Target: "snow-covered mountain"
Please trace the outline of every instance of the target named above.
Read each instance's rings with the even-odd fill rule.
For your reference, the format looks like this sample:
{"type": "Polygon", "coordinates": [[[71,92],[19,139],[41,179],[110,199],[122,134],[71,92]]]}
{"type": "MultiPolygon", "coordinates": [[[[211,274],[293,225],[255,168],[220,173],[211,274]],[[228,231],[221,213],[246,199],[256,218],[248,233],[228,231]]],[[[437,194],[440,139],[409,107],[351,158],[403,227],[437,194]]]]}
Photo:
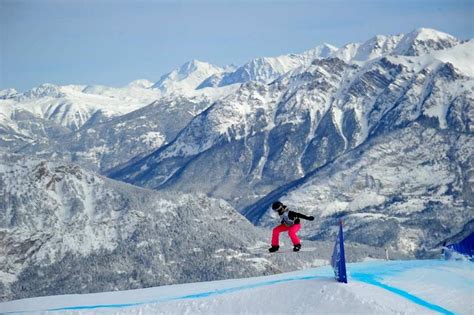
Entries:
{"type": "MultiPolygon", "coordinates": [[[[341,153],[360,145],[372,134],[382,133],[424,117],[436,119],[441,129],[453,128],[460,132],[469,131],[472,96],[473,80],[449,64],[444,64],[431,56],[417,57],[401,57],[395,56],[380,59],[363,67],[349,65],[338,59],[323,59],[306,68],[290,73],[269,85],[254,83],[246,84],[234,94],[219,101],[192,121],[173,142],[132,168],[140,168],[142,164],[147,165],[142,174],[131,171],[124,178],[153,188],[167,183],[170,175],[180,170],[176,175],[183,176],[180,163],[173,169],[173,159],[192,160],[197,163],[196,155],[207,154],[219,159],[221,155],[208,151],[219,147],[239,145],[240,149],[236,159],[248,149],[252,152],[241,158],[248,162],[242,174],[247,174],[246,183],[254,177],[260,180],[261,173],[267,172],[271,181],[279,180],[282,184],[302,176],[312,170],[325,164],[341,153]],[[153,163],[162,163],[158,174],[150,169],[153,163]],[[171,167],[164,167],[165,160],[171,167]],[[465,109],[462,104],[469,105],[465,109]]],[[[220,176],[209,180],[216,185],[223,185],[229,178],[222,178],[220,183],[215,182],[220,176]]],[[[242,168],[244,166],[227,163],[228,167],[242,168]]],[[[187,182],[192,181],[191,175],[187,182]]]]}
{"type": "Polygon", "coordinates": [[[143,88],[148,84],[142,79],[140,83],[134,82],[129,86],[121,88],[113,88],[102,86],[80,86],[76,85],[64,86],[58,86],[50,84],[45,84],[23,93],[3,93],[4,97],[0,99],[0,118],[1,150],[13,151],[24,150],[34,154],[40,151],[44,153],[54,151],[53,143],[64,136],[72,133],[86,126],[91,126],[135,110],[148,104],[160,97],[159,91],[143,88]]]}
{"type": "Polygon", "coordinates": [[[39,118],[48,120],[72,130],[77,130],[93,116],[99,112],[108,117],[124,114],[139,108],[150,103],[158,98],[160,94],[156,91],[132,85],[122,88],[112,88],[100,86],[81,86],[75,85],[63,86],[59,86],[51,84],[44,84],[25,92],[15,94],[0,100],[0,105],[1,113],[8,117],[13,116],[15,112],[22,111],[26,111],[32,113],[39,118]]]}
{"type": "Polygon", "coordinates": [[[49,125],[55,125],[56,128],[63,127],[73,132],[78,130],[85,126],[88,127],[132,112],[161,99],[179,98],[185,97],[197,103],[202,102],[211,103],[215,100],[232,92],[239,87],[235,86],[228,86],[221,88],[209,88],[196,91],[192,80],[203,81],[198,76],[207,76],[209,72],[198,74],[194,73],[185,79],[174,78],[173,84],[171,81],[161,82],[162,86],[169,86],[169,89],[153,88],[153,83],[147,80],[136,80],[125,86],[119,88],[95,85],[91,86],[72,85],[64,86],[59,86],[51,84],[44,84],[23,93],[19,93],[12,89],[0,91],[0,129],[7,139],[9,147],[22,147],[27,144],[42,142],[47,142],[49,138],[43,130],[38,134],[32,130],[50,129],[49,125]],[[30,125],[24,116],[35,122],[30,125]]]}
{"type": "Polygon", "coordinates": [[[0,90],[0,99],[6,99],[15,97],[18,93],[15,89],[11,88],[3,90],[0,90]]]}
{"type": "Polygon", "coordinates": [[[250,81],[254,81],[264,83],[268,83],[289,71],[297,68],[301,66],[308,66],[313,60],[318,59],[326,58],[332,55],[338,48],[328,44],[324,44],[299,54],[292,54],[275,57],[266,57],[256,58],[231,72],[222,72],[214,74],[201,83],[197,88],[198,89],[209,87],[224,86],[239,83],[244,83],[250,81]]]}
{"type": "Polygon", "coordinates": [[[346,233],[346,239],[376,246],[405,251],[423,257],[431,249],[439,248],[445,240],[451,237],[463,238],[469,235],[474,227],[474,174],[474,142],[471,135],[445,130],[441,131],[434,128],[425,128],[422,124],[415,123],[406,128],[397,130],[383,137],[376,138],[339,158],[334,162],[317,170],[302,180],[274,192],[259,202],[247,208],[244,213],[247,217],[264,226],[272,226],[275,220],[274,213],[267,208],[273,200],[279,199],[304,213],[310,213],[317,217],[317,228],[303,229],[303,234],[312,239],[327,239],[335,237],[334,222],[340,217],[344,218],[346,233]]]}
{"type": "Polygon", "coordinates": [[[14,152],[23,148],[31,148],[32,143],[44,145],[50,150],[50,140],[54,138],[63,136],[72,132],[66,127],[57,124],[53,121],[42,118],[27,110],[18,109],[16,110],[0,112],[0,151],[10,152],[14,152]]]}
{"type": "Polygon", "coordinates": [[[403,36],[398,43],[396,47],[392,52],[394,54],[409,56],[419,56],[431,52],[451,48],[459,44],[461,41],[454,37],[446,33],[427,28],[419,28],[403,36]]]}
{"type": "MultiPolygon", "coordinates": [[[[453,153],[453,147],[442,145],[443,141],[458,141],[457,150],[472,154],[474,105],[474,80],[466,66],[473,60],[472,41],[439,51],[439,47],[449,47],[443,36],[436,42],[430,37],[426,41],[435,52],[416,56],[396,55],[392,52],[384,57],[372,59],[364,63],[347,63],[337,58],[316,59],[308,68],[301,67],[287,73],[270,84],[247,82],[237,92],[218,101],[192,121],[172,142],[139,161],[135,161],[109,174],[113,177],[145,187],[190,192],[202,192],[228,201],[256,222],[257,214],[266,212],[269,200],[251,207],[252,203],[277,189],[280,193],[300,179],[313,174],[317,177],[317,170],[364,144],[376,139],[382,143],[389,142],[394,132],[406,132],[406,139],[421,137],[425,133],[446,135],[443,140],[431,142],[441,153],[433,158],[429,157],[430,145],[419,148],[427,154],[414,154],[412,162],[416,165],[435,164],[447,169],[459,169],[463,170],[437,182],[449,184],[450,189],[444,191],[451,206],[447,213],[470,211],[471,207],[467,201],[468,195],[458,193],[467,190],[471,181],[460,181],[469,165],[463,155],[453,153]],[[451,52],[456,54],[456,63],[443,62],[451,52]],[[443,55],[445,59],[440,60],[435,57],[443,55]]],[[[421,177],[415,177],[411,186],[426,188],[409,190],[404,180],[397,181],[392,188],[384,192],[384,200],[395,198],[402,192],[409,194],[408,203],[417,202],[419,208],[410,209],[413,213],[423,211],[428,215],[429,203],[416,201],[429,199],[433,192],[429,187],[442,187],[434,182],[430,184],[421,177]]],[[[427,30],[422,29],[400,37],[400,41],[387,46],[398,48],[404,38],[418,38],[403,50],[406,55],[416,47],[429,47],[420,42],[427,30]]],[[[433,225],[423,225],[410,242],[399,245],[413,254],[414,244],[421,242],[424,234],[432,232],[433,225]]],[[[435,235],[426,245],[433,246],[452,233],[459,233],[466,221],[449,224],[448,232],[435,235]]],[[[411,151],[411,143],[402,142],[397,145],[400,152],[411,151]]],[[[390,169],[395,162],[386,160],[381,169],[390,169]]],[[[381,203],[380,198],[375,198],[369,206],[375,207],[381,203]]],[[[399,211],[387,206],[389,216],[399,211]]],[[[306,235],[316,236],[321,232],[306,231],[306,235]]],[[[335,185],[334,193],[341,191],[343,187],[335,185]]],[[[393,238],[400,241],[401,231],[393,238]]],[[[323,210],[312,207],[312,213],[323,210]]],[[[413,168],[411,163],[401,167],[413,168]]],[[[354,197],[361,192],[355,189],[354,197]]]]}
{"type": "Polygon", "coordinates": [[[397,45],[400,41],[404,34],[400,34],[402,35],[390,36],[378,35],[370,39],[363,43],[352,43],[348,44],[337,50],[333,55],[347,62],[365,62],[377,58],[388,55],[393,52],[397,45]]]}
{"type": "Polygon", "coordinates": [[[109,117],[125,114],[148,104],[163,96],[173,95],[191,97],[205,97],[214,100],[229,93],[233,89],[210,89],[210,87],[221,87],[253,81],[268,83],[282,75],[301,66],[308,66],[313,60],[331,57],[337,57],[347,62],[363,62],[391,54],[410,56],[415,56],[438,50],[450,48],[461,42],[450,35],[431,29],[421,28],[405,35],[385,36],[377,36],[361,44],[349,44],[339,49],[328,44],[324,44],[299,54],[292,54],[275,57],[256,58],[235,69],[231,67],[223,68],[196,60],[189,61],[176,70],[164,75],[156,83],[146,80],[137,80],[124,87],[118,88],[102,86],[86,86],[78,85],[60,86],[49,84],[44,84],[20,94],[13,89],[0,91],[0,113],[9,119],[14,111],[28,111],[42,119],[50,120],[73,131],[78,129],[97,113],[109,117]]]}
{"type": "Polygon", "coordinates": [[[350,43],[340,48],[330,55],[341,59],[348,63],[352,62],[357,63],[365,62],[388,55],[413,56],[419,56],[439,50],[451,48],[461,43],[461,41],[450,35],[433,29],[425,28],[420,28],[408,33],[389,36],[381,35],[376,36],[363,43],[350,43]]]}
{"type": "MultiPolygon", "coordinates": [[[[451,35],[433,29],[423,28],[419,28],[409,33],[390,36],[378,35],[363,43],[351,43],[339,48],[326,43],[299,54],[293,54],[283,55],[276,57],[263,57],[253,59],[231,72],[225,71],[217,71],[201,82],[196,88],[223,86],[238,83],[244,83],[250,81],[254,81],[262,83],[269,83],[284,74],[299,67],[310,65],[313,60],[334,57],[341,59],[348,63],[356,62],[357,63],[364,62],[392,54],[396,55],[411,56],[419,56],[436,50],[440,50],[450,48],[460,43],[460,41],[451,35]]],[[[177,76],[176,73],[181,71],[174,70],[174,78],[177,76]]]]}
{"type": "Polygon", "coordinates": [[[39,156],[45,158],[53,156],[58,157],[65,161],[77,163],[91,170],[102,172],[117,166],[130,160],[148,154],[174,139],[178,132],[187,125],[192,118],[211,105],[206,101],[201,101],[175,96],[170,98],[165,97],[130,113],[109,119],[104,119],[98,115],[93,117],[77,131],[72,133],[57,134],[53,137],[45,138],[41,141],[37,140],[29,145],[17,146],[16,153],[39,156]]]}
{"type": "Polygon", "coordinates": [[[194,90],[205,80],[211,76],[223,73],[225,69],[211,64],[209,63],[196,60],[192,60],[184,64],[178,69],[164,75],[152,86],[158,89],[165,93],[180,93],[194,90]]]}
{"type": "Polygon", "coordinates": [[[136,156],[143,155],[167,142],[171,141],[180,129],[186,125],[192,117],[206,108],[215,100],[236,90],[239,86],[228,86],[220,88],[210,88],[167,95],[156,89],[151,88],[152,82],[145,80],[137,80],[122,88],[117,88],[102,86],[58,86],[46,84],[23,93],[18,93],[13,90],[5,90],[0,93],[0,118],[1,150],[26,154],[35,154],[45,157],[53,155],[61,156],[66,160],[76,162],[94,170],[111,168],[136,156]]]}

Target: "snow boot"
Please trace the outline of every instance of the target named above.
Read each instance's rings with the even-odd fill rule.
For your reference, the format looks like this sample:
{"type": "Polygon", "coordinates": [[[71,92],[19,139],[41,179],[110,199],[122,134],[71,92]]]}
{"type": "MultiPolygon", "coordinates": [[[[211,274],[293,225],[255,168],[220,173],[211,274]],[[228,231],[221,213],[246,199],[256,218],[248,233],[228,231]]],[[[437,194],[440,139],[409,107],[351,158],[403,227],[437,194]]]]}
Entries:
{"type": "Polygon", "coordinates": [[[301,244],[298,244],[294,245],[293,251],[296,252],[298,252],[300,250],[301,246],[301,244]]]}
{"type": "Polygon", "coordinates": [[[278,245],[274,246],[273,244],[272,247],[268,249],[270,253],[271,252],[275,252],[278,251],[279,247],[278,245]]]}

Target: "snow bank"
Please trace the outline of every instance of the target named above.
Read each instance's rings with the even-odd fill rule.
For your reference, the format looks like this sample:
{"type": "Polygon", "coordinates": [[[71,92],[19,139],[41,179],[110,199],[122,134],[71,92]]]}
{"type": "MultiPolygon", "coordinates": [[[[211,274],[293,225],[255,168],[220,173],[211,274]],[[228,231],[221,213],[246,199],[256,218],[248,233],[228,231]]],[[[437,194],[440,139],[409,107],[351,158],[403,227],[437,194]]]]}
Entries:
{"type": "Polygon", "coordinates": [[[347,265],[350,276],[348,284],[335,283],[331,267],[323,267],[272,276],[186,284],[127,291],[80,295],[54,296],[13,301],[0,304],[0,313],[17,313],[115,314],[306,314],[429,314],[472,314],[474,310],[472,295],[474,291],[474,270],[470,262],[428,260],[424,261],[371,261],[347,265]]]}

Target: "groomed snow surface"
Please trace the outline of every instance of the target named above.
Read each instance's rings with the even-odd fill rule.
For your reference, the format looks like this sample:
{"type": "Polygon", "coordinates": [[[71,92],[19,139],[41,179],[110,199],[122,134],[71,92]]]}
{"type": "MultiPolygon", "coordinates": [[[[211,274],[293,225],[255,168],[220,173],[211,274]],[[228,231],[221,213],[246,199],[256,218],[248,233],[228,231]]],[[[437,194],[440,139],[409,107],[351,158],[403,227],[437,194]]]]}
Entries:
{"type": "Polygon", "coordinates": [[[335,283],[332,270],[329,266],[270,276],[167,286],[136,290],[79,295],[68,295],[34,298],[0,303],[0,312],[8,314],[14,313],[35,314],[224,314],[474,314],[474,264],[468,261],[417,260],[413,261],[369,261],[362,263],[348,264],[349,284],[335,283]]]}

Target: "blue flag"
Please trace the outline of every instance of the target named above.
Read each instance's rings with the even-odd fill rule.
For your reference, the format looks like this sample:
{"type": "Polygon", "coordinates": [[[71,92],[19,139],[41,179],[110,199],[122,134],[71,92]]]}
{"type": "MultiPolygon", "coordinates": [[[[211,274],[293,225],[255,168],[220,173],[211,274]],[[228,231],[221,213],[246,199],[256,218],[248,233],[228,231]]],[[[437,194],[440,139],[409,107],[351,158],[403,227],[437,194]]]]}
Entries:
{"type": "Polygon", "coordinates": [[[342,225],[342,219],[339,223],[339,232],[335,244],[332,256],[331,264],[333,268],[335,275],[335,279],[339,282],[347,283],[346,266],[345,262],[344,241],[342,225]]]}

